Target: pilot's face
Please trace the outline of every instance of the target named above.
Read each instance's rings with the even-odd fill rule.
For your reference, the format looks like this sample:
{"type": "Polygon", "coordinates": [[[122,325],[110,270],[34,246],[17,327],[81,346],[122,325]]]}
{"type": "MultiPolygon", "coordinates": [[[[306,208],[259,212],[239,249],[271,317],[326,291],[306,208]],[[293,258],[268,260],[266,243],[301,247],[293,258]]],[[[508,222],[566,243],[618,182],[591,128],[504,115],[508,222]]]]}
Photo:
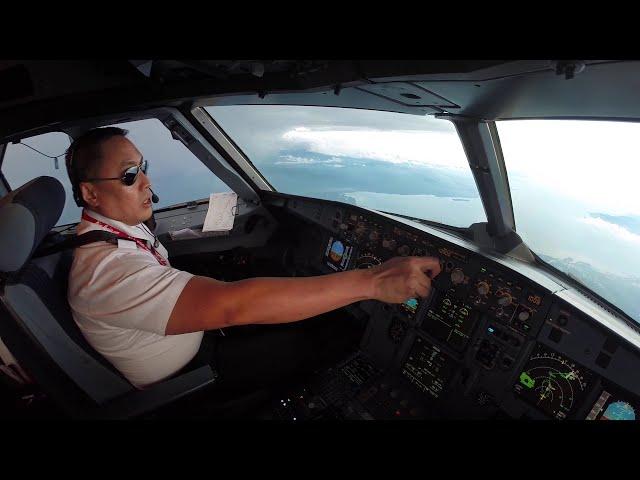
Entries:
{"type": "MultiPolygon", "coordinates": [[[[80,186],[83,197],[89,208],[109,218],[120,221],[129,225],[135,225],[145,221],[150,218],[152,214],[150,182],[146,175],[140,170],[134,183],[129,186],[118,180],[109,180],[90,182],[82,182],[80,186]]],[[[140,165],[142,155],[131,141],[122,136],[115,136],[104,142],[101,147],[102,151],[102,162],[96,176],[98,178],[122,177],[127,169],[140,165]]]]}

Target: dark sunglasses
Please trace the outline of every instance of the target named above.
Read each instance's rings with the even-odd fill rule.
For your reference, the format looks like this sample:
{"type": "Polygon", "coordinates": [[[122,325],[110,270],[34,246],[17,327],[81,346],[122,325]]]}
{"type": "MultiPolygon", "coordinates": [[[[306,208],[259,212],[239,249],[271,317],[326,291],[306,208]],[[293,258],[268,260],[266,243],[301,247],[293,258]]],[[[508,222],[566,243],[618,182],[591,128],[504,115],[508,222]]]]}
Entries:
{"type": "Polygon", "coordinates": [[[121,177],[99,178],[92,178],[86,179],[83,181],[90,182],[110,180],[120,180],[123,184],[127,186],[131,186],[135,183],[141,170],[145,175],[147,172],[148,164],[147,160],[142,159],[139,165],[134,166],[130,167],[124,171],[121,177]]]}

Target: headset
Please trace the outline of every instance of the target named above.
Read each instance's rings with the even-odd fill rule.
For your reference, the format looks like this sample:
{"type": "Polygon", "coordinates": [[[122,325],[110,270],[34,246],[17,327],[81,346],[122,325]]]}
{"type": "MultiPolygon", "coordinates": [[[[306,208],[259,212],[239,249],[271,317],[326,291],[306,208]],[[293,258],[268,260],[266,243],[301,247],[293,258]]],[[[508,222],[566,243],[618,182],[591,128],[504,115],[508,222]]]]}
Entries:
{"type": "Polygon", "coordinates": [[[77,173],[74,165],[73,164],[73,156],[75,152],[75,149],[72,143],[69,148],[65,159],[67,170],[71,181],[73,197],[78,207],[83,207],[83,201],[81,197],[79,192],[79,188],[77,178],[77,173]]]}

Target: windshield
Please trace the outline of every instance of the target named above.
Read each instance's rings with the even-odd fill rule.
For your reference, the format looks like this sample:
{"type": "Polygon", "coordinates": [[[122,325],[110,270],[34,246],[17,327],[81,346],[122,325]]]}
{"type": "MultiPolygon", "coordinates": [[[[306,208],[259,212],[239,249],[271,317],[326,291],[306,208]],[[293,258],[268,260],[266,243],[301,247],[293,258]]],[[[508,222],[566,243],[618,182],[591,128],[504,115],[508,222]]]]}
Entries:
{"type": "Polygon", "coordinates": [[[458,227],[466,227],[473,223],[486,221],[484,210],[460,140],[453,125],[448,121],[425,116],[331,107],[240,105],[205,107],[212,117],[277,190],[281,192],[345,202],[360,206],[434,221],[458,227]]]}
{"type": "Polygon", "coordinates": [[[640,124],[621,122],[550,120],[517,120],[497,122],[498,130],[508,173],[517,231],[528,246],[545,261],[572,276],[640,322],[640,205],[637,182],[640,177],[640,124]]]}

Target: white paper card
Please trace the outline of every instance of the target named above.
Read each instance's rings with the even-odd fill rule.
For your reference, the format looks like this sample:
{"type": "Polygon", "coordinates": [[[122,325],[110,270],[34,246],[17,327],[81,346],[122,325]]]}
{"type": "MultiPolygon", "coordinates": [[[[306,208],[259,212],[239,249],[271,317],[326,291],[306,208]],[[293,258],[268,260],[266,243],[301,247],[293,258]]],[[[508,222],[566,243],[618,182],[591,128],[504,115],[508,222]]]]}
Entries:
{"type": "Polygon", "coordinates": [[[210,195],[209,207],[206,216],[202,230],[203,232],[212,231],[227,231],[232,230],[237,207],[237,194],[233,192],[227,193],[215,193],[210,195]]]}

